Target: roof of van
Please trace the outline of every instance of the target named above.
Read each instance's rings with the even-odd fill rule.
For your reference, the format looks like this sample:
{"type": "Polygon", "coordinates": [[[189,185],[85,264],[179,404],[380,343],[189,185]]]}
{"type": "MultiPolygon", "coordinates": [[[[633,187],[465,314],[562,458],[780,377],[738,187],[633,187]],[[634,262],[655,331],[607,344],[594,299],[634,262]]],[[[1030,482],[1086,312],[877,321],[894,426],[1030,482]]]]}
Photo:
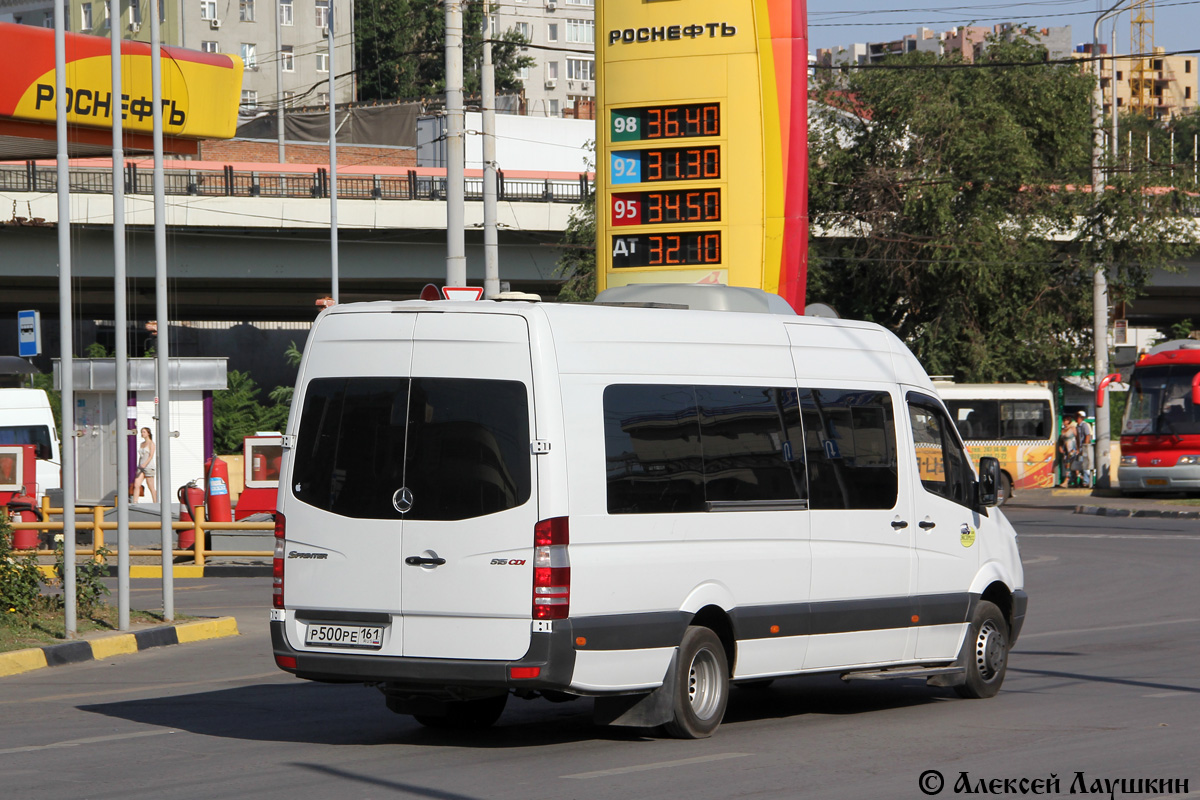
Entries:
{"type": "Polygon", "coordinates": [[[14,409],[49,408],[49,402],[45,391],[40,389],[18,388],[1,388],[0,393],[0,409],[14,409]]]}
{"type": "Polygon", "coordinates": [[[314,341],[321,339],[321,319],[333,314],[430,312],[517,315],[529,319],[531,331],[543,325],[549,328],[561,372],[625,373],[635,375],[687,375],[720,374],[733,378],[769,377],[763,364],[747,359],[744,345],[770,345],[808,350],[812,356],[796,356],[798,366],[812,379],[898,381],[932,390],[933,384],[909,349],[893,334],[877,324],[859,321],[765,313],[716,311],[669,308],[618,307],[581,303],[408,300],[339,304],[322,311],[314,328],[314,341]],[[686,349],[687,356],[664,359],[662,353],[644,346],[653,341],[686,349]]]}

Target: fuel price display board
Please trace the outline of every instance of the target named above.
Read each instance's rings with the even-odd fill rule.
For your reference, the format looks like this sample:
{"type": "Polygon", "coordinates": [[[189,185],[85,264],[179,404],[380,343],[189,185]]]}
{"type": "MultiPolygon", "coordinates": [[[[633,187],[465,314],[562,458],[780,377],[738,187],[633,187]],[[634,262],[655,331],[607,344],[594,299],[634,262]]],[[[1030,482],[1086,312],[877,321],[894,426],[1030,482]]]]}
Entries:
{"type": "Polygon", "coordinates": [[[803,311],[807,251],[807,41],[805,0],[693,0],[686,4],[640,0],[605,0],[597,5],[597,288],[635,283],[698,282],[757,287],[779,294],[803,311]]]}

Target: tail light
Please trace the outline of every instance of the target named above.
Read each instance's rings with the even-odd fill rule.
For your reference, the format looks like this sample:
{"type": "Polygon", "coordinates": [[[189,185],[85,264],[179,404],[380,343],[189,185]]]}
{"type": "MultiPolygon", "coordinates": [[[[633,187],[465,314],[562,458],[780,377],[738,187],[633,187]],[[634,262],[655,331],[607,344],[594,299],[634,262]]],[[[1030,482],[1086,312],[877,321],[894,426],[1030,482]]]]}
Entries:
{"type": "Polygon", "coordinates": [[[568,517],[560,517],[539,521],[535,526],[534,575],[532,616],[537,620],[565,619],[569,616],[570,594],[570,565],[567,551],[568,541],[568,517]]]}
{"type": "Polygon", "coordinates": [[[275,513],[275,535],[273,566],[273,607],[277,609],[284,609],[284,569],[285,547],[285,518],[283,514],[275,513]]]}

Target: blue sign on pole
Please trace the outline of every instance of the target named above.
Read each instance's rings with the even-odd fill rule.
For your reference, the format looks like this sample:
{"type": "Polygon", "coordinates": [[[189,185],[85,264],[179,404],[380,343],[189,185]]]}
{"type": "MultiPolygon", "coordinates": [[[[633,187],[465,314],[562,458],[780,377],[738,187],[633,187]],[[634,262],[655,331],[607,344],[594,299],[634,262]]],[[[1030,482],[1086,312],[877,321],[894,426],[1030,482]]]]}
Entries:
{"type": "Polygon", "coordinates": [[[18,355],[22,357],[33,357],[41,354],[41,341],[40,312],[33,310],[19,310],[18,315],[19,346],[18,355]]]}

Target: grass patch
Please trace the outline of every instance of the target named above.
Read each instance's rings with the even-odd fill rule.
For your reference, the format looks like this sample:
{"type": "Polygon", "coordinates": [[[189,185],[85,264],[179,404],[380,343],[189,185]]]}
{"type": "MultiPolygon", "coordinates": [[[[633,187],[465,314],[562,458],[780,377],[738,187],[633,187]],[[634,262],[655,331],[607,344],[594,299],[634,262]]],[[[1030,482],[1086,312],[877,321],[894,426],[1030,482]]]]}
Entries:
{"type": "Polygon", "coordinates": [[[1200,506],[1200,498],[1180,498],[1178,499],[1174,499],[1167,501],[1173,505],[1196,506],[1200,506]]]}
{"type": "MultiPolygon", "coordinates": [[[[8,615],[0,621],[0,652],[5,652],[62,643],[66,641],[64,613],[61,609],[45,609],[22,615],[8,615]]],[[[113,606],[104,605],[96,608],[89,615],[78,614],[76,627],[79,638],[90,638],[99,633],[118,631],[118,609],[113,606]]],[[[130,625],[133,629],[165,623],[160,613],[130,610],[130,625]]],[[[186,618],[177,615],[176,622],[186,618]]]]}

